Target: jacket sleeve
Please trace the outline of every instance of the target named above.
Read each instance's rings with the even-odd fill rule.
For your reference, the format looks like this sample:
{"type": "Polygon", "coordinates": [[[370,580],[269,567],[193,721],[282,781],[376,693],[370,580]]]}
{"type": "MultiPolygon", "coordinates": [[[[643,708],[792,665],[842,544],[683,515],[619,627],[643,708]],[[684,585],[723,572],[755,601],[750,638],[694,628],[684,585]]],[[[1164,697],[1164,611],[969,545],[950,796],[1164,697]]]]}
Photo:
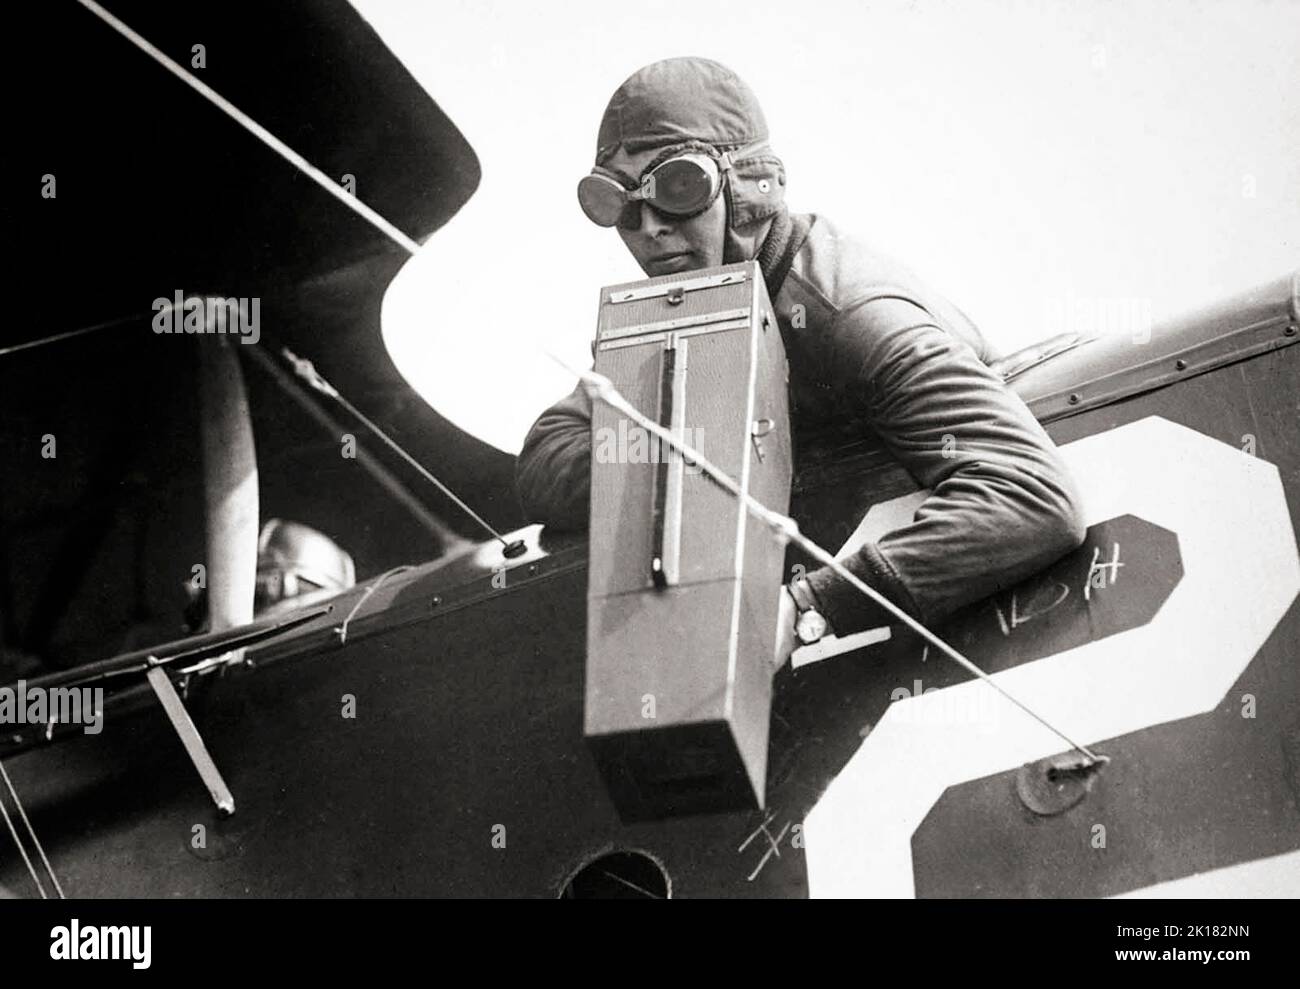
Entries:
{"type": "MultiPolygon", "coordinates": [[[[921,486],[932,490],[909,523],[841,561],[847,569],[918,620],[931,624],[964,605],[1011,586],[1081,545],[1085,529],[1076,487],[1055,446],[1024,403],[963,343],[938,326],[924,308],[903,298],[883,296],[841,311],[830,327],[826,344],[835,387],[862,392],[873,430],[921,486]]],[[[893,621],[887,613],[832,570],[824,567],[808,574],[812,589],[837,635],[893,621]]]]}
{"type": "Polygon", "coordinates": [[[556,529],[583,530],[589,526],[591,438],[591,401],[581,383],[570,394],[546,410],[535,422],[527,435],[516,464],[516,486],[526,518],[556,529]]]}

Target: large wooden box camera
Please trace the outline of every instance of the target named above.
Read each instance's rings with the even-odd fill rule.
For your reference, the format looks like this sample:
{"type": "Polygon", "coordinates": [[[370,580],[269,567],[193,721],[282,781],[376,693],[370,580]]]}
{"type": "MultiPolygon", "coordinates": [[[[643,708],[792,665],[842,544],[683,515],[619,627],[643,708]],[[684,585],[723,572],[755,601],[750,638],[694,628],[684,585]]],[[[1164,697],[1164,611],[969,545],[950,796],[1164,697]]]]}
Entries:
{"type": "MultiPolygon", "coordinates": [[[[773,654],[785,548],[768,527],[747,513],[738,499],[645,430],[603,402],[596,402],[593,417],[585,732],[621,816],[632,819],[761,806],[765,789],[773,654]]],[[[788,508],[791,468],[786,358],[758,264],[748,262],[604,288],[601,295],[595,369],[609,378],[634,407],[692,445],[763,504],[784,514],[788,508]]]]}

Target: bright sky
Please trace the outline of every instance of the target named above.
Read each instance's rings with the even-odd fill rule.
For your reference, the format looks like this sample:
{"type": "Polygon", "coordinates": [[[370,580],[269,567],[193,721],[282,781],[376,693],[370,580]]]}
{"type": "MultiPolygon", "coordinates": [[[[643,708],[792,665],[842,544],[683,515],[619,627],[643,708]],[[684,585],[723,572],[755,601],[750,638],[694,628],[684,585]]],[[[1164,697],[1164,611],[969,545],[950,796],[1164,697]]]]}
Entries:
{"type": "Polygon", "coordinates": [[[909,264],[970,315],[1004,353],[1067,329],[1129,332],[1114,313],[1172,314],[1300,267],[1300,0],[1135,0],[1126,3],[1011,0],[698,0],[637,5],[581,0],[550,4],[476,0],[354,0],[356,6],[472,143],[482,163],[483,183],[465,209],[398,273],[384,304],[385,339],[399,369],[434,408],[469,432],[513,454],[538,413],[574,383],[536,348],[548,347],[575,366],[588,367],[600,286],[644,277],[613,231],[592,227],[576,206],[576,181],[591,168],[599,116],[614,89],[640,65],[673,55],[702,54],[732,67],[756,92],[789,177],[787,201],[794,211],[823,213],[845,230],[909,264]]]}

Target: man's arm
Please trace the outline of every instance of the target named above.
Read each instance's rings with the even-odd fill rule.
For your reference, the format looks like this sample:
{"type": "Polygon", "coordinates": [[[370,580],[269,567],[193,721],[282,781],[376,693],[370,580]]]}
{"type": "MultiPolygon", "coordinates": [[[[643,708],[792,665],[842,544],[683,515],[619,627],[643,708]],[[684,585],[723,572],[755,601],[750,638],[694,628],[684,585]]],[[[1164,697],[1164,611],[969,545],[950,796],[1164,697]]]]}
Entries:
{"type": "Polygon", "coordinates": [[[589,525],[591,434],[591,402],[581,382],[572,393],[545,411],[531,427],[517,461],[516,486],[526,517],[555,529],[582,530],[589,525]]]}
{"type": "MultiPolygon", "coordinates": [[[[931,624],[968,603],[1011,586],[1081,545],[1085,530],[1076,488],[1055,446],[1023,402],[966,345],[937,326],[922,307],[897,297],[877,298],[841,312],[824,342],[842,378],[835,386],[862,392],[876,433],[920,485],[932,490],[910,523],[841,561],[851,572],[919,620],[931,624]]],[[[843,635],[892,620],[885,612],[827,567],[807,576],[836,634],[843,635]]]]}

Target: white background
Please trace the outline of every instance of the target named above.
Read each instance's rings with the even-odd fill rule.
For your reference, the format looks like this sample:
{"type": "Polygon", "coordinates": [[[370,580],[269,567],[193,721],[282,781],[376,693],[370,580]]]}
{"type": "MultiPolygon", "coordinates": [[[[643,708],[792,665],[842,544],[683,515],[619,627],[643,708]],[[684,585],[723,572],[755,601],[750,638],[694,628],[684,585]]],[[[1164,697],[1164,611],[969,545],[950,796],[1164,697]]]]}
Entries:
{"type": "Polygon", "coordinates": [[[385,336],[399,368],[437,410],[481,438],[514,453],[536,414],[573,384],[532,347],[538,343],[587,368],[600,285],[643,277],[614,232],[590,226],[576,205],[575,183],[592,165],[597,124],[611,92],[636,68],[660,58],[691,53],[721,60],[749,83],[766,111],[774,148],[787,165],[791,209],[825,214],[846,231],[907,262],[970,315],[1002,352],[1065,330],[1129,330],[1087,309],[1099,299],[1105,310],[1172,314],[1300,267],[1300,0],[1078,2],[1001,0],[670,2],[643,3],[356,0],[357,7],[473,144],[483,168],[482,186],[468,205],[397,277],[385,305],[385,336]]]}

